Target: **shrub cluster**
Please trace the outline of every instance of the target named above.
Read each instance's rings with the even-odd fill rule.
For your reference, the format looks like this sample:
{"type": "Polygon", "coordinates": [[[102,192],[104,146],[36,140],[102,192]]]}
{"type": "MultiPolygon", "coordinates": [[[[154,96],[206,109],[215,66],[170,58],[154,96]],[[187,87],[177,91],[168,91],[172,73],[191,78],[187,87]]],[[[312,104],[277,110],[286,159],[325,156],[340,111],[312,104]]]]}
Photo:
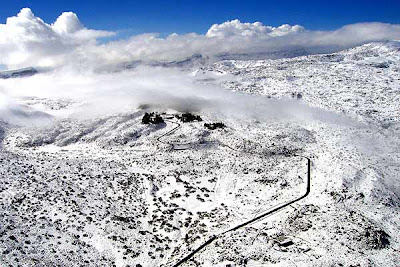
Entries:
{"type": "Polygon", "coordinates": [[[199,115],[195,115],[190,113],[183,113],[183,114],[179,116],[179,115],[176,116],[178,119],[185,123],[188,122],[198,121],[202,121],[202,119],[199,115]]]}
{"type": "Polygon", "coordinates": [[[207,129],[212,130],[214,130],[220,128],[224,128],[226,127],[225,124],[221,123],[222,122],[219,122],[215,123],[205,123],[204,125],[207,129]]]}
{"type": "Polygon", "coordinates": [[[146,112],[143,117],[142,119],[142,123],[145,124],[155,124],[164,123],[164,121],[162,117],[158,114],[153,112],[149,113],[146,112]]]}

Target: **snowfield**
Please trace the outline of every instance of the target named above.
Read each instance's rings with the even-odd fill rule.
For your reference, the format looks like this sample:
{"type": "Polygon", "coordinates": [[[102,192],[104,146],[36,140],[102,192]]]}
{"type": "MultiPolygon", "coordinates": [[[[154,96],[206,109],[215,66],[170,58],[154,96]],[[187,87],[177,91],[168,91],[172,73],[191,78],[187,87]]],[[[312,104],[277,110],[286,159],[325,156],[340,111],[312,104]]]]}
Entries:
{"type": "MultiPolygon", "coordinates": [[[[297,155],[311,157],[311,193],[304,199],[264,219],[236,231],[227,233],[207,246],[187,262],[185,266],[399,266],[400,255],[400,42],[392,42],[372,43],[337,53],[268,60],[227,60],[175,70],[185,78],[185,86],[193,86],[205,94],[167,94],[166,103],[157,94],[163,90],[150,91],[150,96],[143,97],[143,88],[138,94],[139,102],[126,108],[122,105],[91,116],[81,116],[82,110],[100,103],[88,98],[56,97],[33,90],[29,92],[30,86],[49,73],[39,73],[34,75],[0,80],[0,96],[10,100],[0,101],[0,213],[0,266],[172,266],[213,235],[221,233],[274,207],[304,194],[306,189],[307,161],[297,155]],[[157,124],[142,124],[145,112],[158,112],[165,122],[157,124]],[[187,111],[200,116],[203,121],[183,122],[178,118],[187,111]],[[211,130],[203,124],[221,122],[227,127],[211,130]]],[[[141,71],[134,67],[112,75],[127,78],[141,71]]],[[[170,71],[169,66],[157,67],[154,73],[165,71],[170,71]]],[[[136,84],[147,86],[145,79],[136,84]]],[[[92,82],[86,80],[82,84],[87,85],[92,82]]]]}

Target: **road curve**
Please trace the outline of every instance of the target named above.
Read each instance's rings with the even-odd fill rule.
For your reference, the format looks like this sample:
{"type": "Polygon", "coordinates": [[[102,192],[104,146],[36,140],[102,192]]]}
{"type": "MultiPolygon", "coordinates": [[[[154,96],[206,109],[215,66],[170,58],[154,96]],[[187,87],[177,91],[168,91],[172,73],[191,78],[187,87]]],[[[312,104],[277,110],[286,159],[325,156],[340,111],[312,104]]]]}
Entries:
{"type": "MultiPolygon", "coordinates": [[[[311,166],[312,162],[310,158],[305,156],[295,154],[294,156],[300,157],[306,159],[307,159],[307,182],[306,180],[307,185],[305,193],[299,197],[287,202],[277,206],[276,207],[265,212],[259,215],[254,218],[240,224],[226,231],[216,235],[212,235],[209,239],[178,262],[171,266],[176,267],[180,266],[189,260],[198,253],[204,248],[220,237],[229,232],[235,231],[257,221],[261,220],[267,216],[279,211],[303,199],[308,196],[311,190],[311,166]]],[[[173,133],[182,126],[180,123],[169,121],[170,122],[178,125],[172,129],[164,134],[163,134],[157,138],[157,142],[158,141],[165,144],[171,145],[173,149],[178,150],[186,150],[184,149],[176,149],[175,144],[166,142],[161,140],[163,138],[173,133]]],[[[223,145],[235,151],[240,152],[232,148],[228,145],[223,145]]]]}

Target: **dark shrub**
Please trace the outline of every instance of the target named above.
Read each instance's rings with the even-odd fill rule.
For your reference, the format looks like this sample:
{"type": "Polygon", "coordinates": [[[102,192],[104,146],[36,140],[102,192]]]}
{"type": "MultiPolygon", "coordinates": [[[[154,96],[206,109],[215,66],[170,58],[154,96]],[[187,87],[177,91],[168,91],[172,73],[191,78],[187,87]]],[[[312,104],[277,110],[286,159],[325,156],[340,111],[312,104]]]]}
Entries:
{"type": "Polygon", "coordinates": [[[164,123],[164,121],[162,117],[158,114],[154,114],[156,115],[152,118],[152,123],[155,124],[164,123]]]}
{"type": "Polygon", "coordinates": [[[299,93],[292,92],[291,94],[292,98],[302,99],[303,96],[302,95],[299,91],[299,93]]]}
{"type": "Polygon", "coordinates": [[[214,130],[220,128],[224,128],[226,127],[223,123],[219,122],[215,123],[205,123],[204,125],[207,129],[212,130],[214,130]]]}
{"type": "Polygon", "coordinates": [[[190,113],[185,113],[181,115],[182,116],[177,115],[177,118],[181,120],[181,121],[185,123],[188,122],[198,121],[202,121],[202,119],[199,115],[195,115],[190,113]]]}
{"type": "Polygon", "coordinates": [[[142,123],[145,124],[150,124],[150,120],[151,116],[150,114],[146,112],[143,117],[142,119],[142,123]]]}
{"type": "Polygon", "coordinates": [[[386,247],[390,245],[389,239],[389,235],[385,232],[384,231],[379,229],[375,229],[367,228],[364,234],[366,239],[367,243],[368,246],[374,249],[381,249],[386,247]]]}
{"type": "Polygon", "coordinates": [[[158,114],[153,112],[152,113],[148,113],[146,112],[143,117],[142,119],[142,123],[145,124],[157,124],[164,123],[164,121],[162,117],[158,114]]]}

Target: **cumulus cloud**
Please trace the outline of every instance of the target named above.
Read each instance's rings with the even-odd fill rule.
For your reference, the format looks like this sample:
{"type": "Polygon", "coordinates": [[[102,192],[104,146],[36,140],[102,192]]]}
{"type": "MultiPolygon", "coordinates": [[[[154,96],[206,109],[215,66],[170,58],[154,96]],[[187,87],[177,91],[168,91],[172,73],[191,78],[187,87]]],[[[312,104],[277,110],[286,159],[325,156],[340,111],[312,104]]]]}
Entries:
{"type": "Polygon", "coordinates": [[[213,37],[226,38],[232,36],[246,36],[250,37],[277,36],[281,36],[286,35],[292,33],[296,33],[306,31],[302,26],[298,25],[290,26],[292,25],[285,24],[279,27],[265,26],[261,22],[247,23],[243,23],[236,19],[237,20],[228,21],[224,23],[220,24],[213,24],[206,34],[207,37],[213,37]]]}
{"type": "Polygon", "coordinates": [[[11,67],[18,67],[32,65],[52,66],[64,61],[65,56],[72,52],[78,47],[96,44],[96,38],[108,36],[114,34],[106,31],[98,31],[86,29],[80,22],[76,14],[69,12],[63,13],[54,24],[47,24],[41,19],[35,16],[30,8],[23,8],[16,16],[8,18],[5,24],[0,24],[0,63],[11,67]]]}
{"type": "Polygon", "coordinates": [[[183,60],[195,54],[200,54],[212,60],[231,58],[266,58],[304,54],[323,53],[329,53],[352,47],[369,42],[396,39],[400,39],[400,25],[380,23],[361,23],[349,25],[333,31],[309,31],[298,25],[290,25],[286,24],[276,27],[264,25],[260,22],[249,23],[234,20],[212,25],[205,34],[190,33],[181,35],[175,34],[162,38],[155,34],[144,34],[133,36],[129,39],[99,44],[95,39],[112,35],[112,32],[86,29],[75,13],[69,12],[63,13],[53,24],[49,24],[34,15],[29,8],[24,8],[14,17],[8,18],[6,24],[0,24],[0,64],[6,65],[10,68],[34,66],[72,66],[73,68],[88,69],[139,60],[144,61],[170,61],[183,60]]]}
{"type": "Polygon", "coordinates": [[[84,29],[83,25],[80,21],[75,13],[71,12],[64,12],[63,14],[59,16],[55,23],[52,26],[53,30],[58,33],[61,34],[71,34],[84,29]]]}

